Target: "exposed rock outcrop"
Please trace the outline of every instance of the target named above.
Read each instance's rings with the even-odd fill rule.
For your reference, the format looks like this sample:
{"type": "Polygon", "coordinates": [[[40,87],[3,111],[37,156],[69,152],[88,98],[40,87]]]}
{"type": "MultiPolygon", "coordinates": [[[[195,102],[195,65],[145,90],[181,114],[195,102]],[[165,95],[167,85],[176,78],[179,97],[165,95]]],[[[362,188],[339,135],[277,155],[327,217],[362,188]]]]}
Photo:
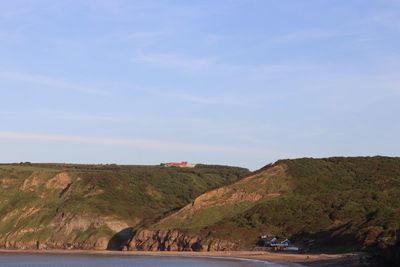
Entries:
{"type": "Polygon", "coordinates": [[[43,183],[42,179],[41,179],[35,175],[34,175],[30,177],[26,179],[25,179],[20,189],[25,192],[29,191],[33,192],[43,183]]]}
{"type": "Polygon", "coordinates": [[[46,239],[40,238],[27,241],[21,241],[26,234],[34,234],[44,230],[44,226],[25,228],[18,227],[19,221],[36,214],[40,210],[35,208],[27,208],[22,211],[10,212],[8,217],[15,217],[15,214],[20,214],[14,223],[14,230],[10,231],[8,235],[0,235],[0,247],[4,248],[27,249],[74,249],[103,250],[108,248],[110,236],[95,235],[87,234],[91,231],[95,232],[101,229],[107,229],[116,232],[129,226],[126,222],[117,218],[108,216],[96,216],[92,214],[82,215],[75,215],[71,213],[60,212],[47,226],[48,229],[52,229],[52,233],[46,239]]]}
{"type": "MultiPolygon", "coordinates": [[[[133,235],[127,229],[158,220],[162,215],[189,203],[203,191],[236,181],[248,173],[247,169],[224,166],[200,166],[189,171],[175,168],[167,169],[156,166],[124,166],[110,165],[40,164],[23,163],[19,164],[0,164],[0,248],[33,249],[108,249],[121,249],[120,244],[126,248],[133,235]],[[193,183],[188,186],[188,179],[193,183]]],[[[189,239],[189,243],[195,242],[189,239]]]]}
{"type": "Polygon", "coordinates": [[[67,172],[64,172],[60,173],[55,176],[46,183],[46,188],[51,189],[62,189],[66,188],[71,182],[71,179],[68,173],[67,172]]]}
{"type": "Polygon", "coordinates": [[[4,178],[2,179],[0,179],[0,184],[3,189],[5,189],[12,188],[18,181],[16,179],[4,178]]]}
{"type": "Polygon", "coordinates": [[[49,240],[44,242],[38,241],[19,241],[3,239],[0,239],[0,248],[17,249],[71,249],[94,250],[106,250],[108,241],[106,238],[100,238],[95,240],[86,240],[82,242],[69,242],[49,240]]]}
{"type": "Polygon", "coordinates": [[[165,230],[153,231],[144,229],[138,232],[132,239],[128,245],[129,250],[159,251],[211,251],[234,250],[238,250],[238,245],[234,243],[225,240],[213,239],[207,240],[195,235],[188,235],[176,230],[165,230]]]}

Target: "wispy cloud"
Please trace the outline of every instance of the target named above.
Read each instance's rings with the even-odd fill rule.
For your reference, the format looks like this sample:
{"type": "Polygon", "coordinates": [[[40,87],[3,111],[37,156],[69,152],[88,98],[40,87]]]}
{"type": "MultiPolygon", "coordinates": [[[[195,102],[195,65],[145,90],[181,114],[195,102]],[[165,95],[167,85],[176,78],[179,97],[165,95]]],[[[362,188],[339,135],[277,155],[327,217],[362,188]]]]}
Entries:
{"type": "Polygon", "coordinates": [[[209,58],[198,58],[183,56],[184,55],[161,53],[150,53],[148,54],[142,54],[134,58],[133,61],[150,65],[166,68],[188,70],[197,70],[204,69],[209,67],[213,64],[213,60],[209,58]]]}
{"type": "Polygon", "coordinates": [[[390,78],[391,77],[387,78],[383,81],[382,80],[383,89],[385,89],[390,93],[397,96],[400,96],[400,80],[394,78],[390,79],[390,78]]]}
{"type": "Polygon", "coordinates": [[[318,69],[322,67],[321,65],[315,65],[310,63],[306,64],[298,63],[289,63],[285,64],[272,64],[238,65],[233,65],[235,64],[227,65],[223,65],[227,70],[236,71],[243,73],[259,75],[267,76],[274,75],[281,73],[285,74],[288,73],[308,71],[318,69]]]}
{"type": "MultiPolygon", "coordinates": [[[[65,115],[61,115],[61,118],[63,118],[67,120],[84,121],[90,121],[88,122],[94,121],[105,122],[109,122],[122,123],[133,122],[129,119],[124,117],[104,116],[87,115],[75,114],[63,114],[65,115]]],[[[56,119],[60,119],[60,115],[59,117],[58,115],[56,116],[52,116],[56,119]]]]}
{"type": "Polygon", "coordinates": [[[14,43],[22,39],[22,35],[20,33],[13,31],[6,30],[8,31],[6,31],[2,29],[0,29],[0,41],[3,43],[14,43]]]}
{"type": "Polygon", "coordinates": [[[8,116],[6,117],[12,116],[20,114],[19,113],[11,111],[0,111],[0,116],[8,116]]]}
{"type": "MultiPolygon", "coordinates": [[[[153,97],[165,99],[166,98],[177,101],[182,102],[186,102],[198,104],[211,105],[231,105],[235,106],[242,105],[248,100],[248,97],[241,96],[233,94],[226,92],[223,94],[207,94],[199,92],[198,93],[192,92],[188,92],[187,90],[177,89],[172,90],[164,89],[164,90],[153,88],[149,88],[145,90],[137,89],[144,93],[152,95],[153,97]]],[[[215,89],[214,92],[220,91],[215,89]]]]}
{"type": "Polygon", "coordinates": [[[165,31],[161,30],[155,31],[148,30],[150,31],[121,31],[109,33],[99,37],[91,40],[95,45],[100,43],[104,43],[111,44],[120,43],[126,45],[128,45],[133,48],[138,50],[146,48],[151,46],[156,45],[166,39],[171,33],[165,30],[165,31]]]}
{"type": "Polygon", "coordinates": [[[235,152],[237,149],[230,147],[195,144],[189,144],[178,142],[167,141],[161,140],[139,139],[104,137],[77,136],[63,135],[39,133],[13,132],[5,131],[0,131],[0,138],[3,139],[26,140],[38,141],[55,142],[76,143],[80,144],[103,145],[126,146],[135,148],[172,150],[191,151],[225,152],[235,152]]]}
{"type": "Polygon", "coordinates": [[[243,98],[241,102],[241,100],[237,98],[235,98],[231,96],[201,96],[192,94],[176,94],[173,96],[180,100],[199,104],[216,105],[242,105],[243,103],[243,98]]]}
{"type": "Polygon", "coordinates": [[[316,28],[314,29],[308,29],[289,33],[274,37],[270,40],[274,43],[280,44],[289,43],[294,43],[308,41],[312,41],[319,40],[336,38],[343,37],[348,37],[354,35],[354,34],[348,31],[335,30],[329,29],[320,29],[316,28]]]}
{"type": "Polygon", "coordinates": [[[371,20],[376,23],[383,26],[390,28],[394,28],[395,29],[400,30],[400,17],[399,12],[388,12],[386,13],[378,14],[372,17],[371,20]]]}
{"type": "Polygon", "coordinates": [[[110,1],[85,1],[85,4],[93,14],[101,14],[103,18],[110,18],[127,21],[128,20],[149,20],[163,19],[169,24],[173,24],[180,20],[184,19],[188,20],[201,18],[212,15],[220,14],[233,5],[234,1],[219,3],[213,3],[213,8],[209,8],[209,4],[207,2],[203,3],[199,2],[185,2],[175,3],[172,1],[116,1],[118,0],[110,1]]]}
{"type": "Polygon", "coordinates": [[[43,75],[32,74],[20,73],[4,72],[0,72],[0,80],[6,80],[18,82],[22,83],[33,84],[43,86],[53,90],[62,90],[73,91],[90,94],[103,95],[108,95],[109,93],[108,91],[96,88],[79,85],[68,82],[62,79],[43,75]]]}
{"type": "Polygon", "coordinates": [[[231,73],[237,73],[242,76],[247,75],[262,75],[264,76],[275,75],[279,73],[285,73],[311,70],[322,67],[311,64],[292,63],[282,64],[255,64],[249,65],[224,62],[216,58],[206,57],[202,58],[198,57],[188,57],[184,55],[176,54],[153,54],[141,54],[132,60],[136,62],[154,66],[167,69],[173,69],[179,71],[204,71],[222,73],[220,72],[231,73]]]}
{"type": "Polygon", "coordinates": [[[41,109],[39,110],[31,110],[25,111],[17,110],[0,110],[0,116],[8,119],[17,120],[25,120],[28,118],[32,120],[49,120],[47,119],[58,121],[62,120],[65,121],[78,121],[89,122],[122,123],[131,123],[136,121],[126,116],[122,116],[114,115],[116,116],[104,115],[97,115],[84,113],[64,112],[58,110],[50,109],[41,109]]]}

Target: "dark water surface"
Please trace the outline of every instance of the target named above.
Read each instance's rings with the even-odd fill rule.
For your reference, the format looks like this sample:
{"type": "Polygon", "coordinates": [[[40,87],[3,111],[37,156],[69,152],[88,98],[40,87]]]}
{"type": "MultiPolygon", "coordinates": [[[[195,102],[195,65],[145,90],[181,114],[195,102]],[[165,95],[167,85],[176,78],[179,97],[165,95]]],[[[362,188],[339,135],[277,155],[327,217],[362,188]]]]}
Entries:
{"type": "Polygon", "coordinates": [[[130,255],[122,256],[100,255],[73,255],[19,254],[0,254],[0,266],[3,267],[73,267],[126,267],[130,266],[151,267],[176,267],[182,267],[186,266],[193,267],[262,267],[290,266],[260,261],[244,260],[225,259],[190,257],[160,256],[140,256],[130,255]]]}

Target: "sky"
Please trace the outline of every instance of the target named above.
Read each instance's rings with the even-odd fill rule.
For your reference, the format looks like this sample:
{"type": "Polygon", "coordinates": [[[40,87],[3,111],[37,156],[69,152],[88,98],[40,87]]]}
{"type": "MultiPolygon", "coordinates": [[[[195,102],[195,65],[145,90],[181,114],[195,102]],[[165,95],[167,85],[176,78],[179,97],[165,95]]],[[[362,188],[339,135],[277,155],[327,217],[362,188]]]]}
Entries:
{"type": "Polygon", "coordinates": [[[304,157],[400,155],[400,0],[199,0],[195,1],[73,0],[0,0],[0,162],[55,162],[80,163],[158,164],[162,162],[179,161],[233,165],[256,169],[279,159],[304,157]]]}

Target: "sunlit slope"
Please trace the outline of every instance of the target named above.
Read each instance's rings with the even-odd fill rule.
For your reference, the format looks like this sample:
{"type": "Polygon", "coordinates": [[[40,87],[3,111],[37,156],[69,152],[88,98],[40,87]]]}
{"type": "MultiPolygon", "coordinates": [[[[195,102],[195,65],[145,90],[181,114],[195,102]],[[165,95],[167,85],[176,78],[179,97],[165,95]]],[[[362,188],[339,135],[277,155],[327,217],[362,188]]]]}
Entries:
{"type": "Polygon", "coordinates": [[[235,242],[244,248],[249,248],[255,244],[257,237],[260,233],[292,238],[301,242],[307,239],[316,239],[315,249],[352,249],[375,245],[384,246],[394,241],[395,232],[400,226],[400,158],[376,157],[355,157],[353,158],[341,158],[281,160],[233,184],[210,191],[200,196],[177,212],[152,225],[152,229],[177,229],[193,234],[198,234],[206,238],[219,238],[235,242]]]}
{"type": "Polygon", "coordinates": [[[135,227],[162,217],[167,213],[182,207],[193,200],[198,195],[213,188],[234,182],[248,173],[246,169],[230,167],[201,165],[192,169],[169,168],[154,166],[81,165],[27,164],[17,164],[13,165],[0,165],[0,246],[15,247],[33,247],[37,241],[49,247],[63,248],[72,246],[76,248],[105,248],[110,238],[117,232],[128,227],[135,227]]]}
{"type": "Polygon", "coordinates": [[[199,230],[212,225],[227,217],[231,217],[250,209],[256,205],[261,201],[276,198],[290,191],[289,180],[285,172],[287,166],[281,165],[277,165],[251,175],[231,185],[225,186],[205,193],[198,197],[192,202],[177,212],[165,218],[155,225],[154,228],[167,229],[172,229],[199,230]]]}

